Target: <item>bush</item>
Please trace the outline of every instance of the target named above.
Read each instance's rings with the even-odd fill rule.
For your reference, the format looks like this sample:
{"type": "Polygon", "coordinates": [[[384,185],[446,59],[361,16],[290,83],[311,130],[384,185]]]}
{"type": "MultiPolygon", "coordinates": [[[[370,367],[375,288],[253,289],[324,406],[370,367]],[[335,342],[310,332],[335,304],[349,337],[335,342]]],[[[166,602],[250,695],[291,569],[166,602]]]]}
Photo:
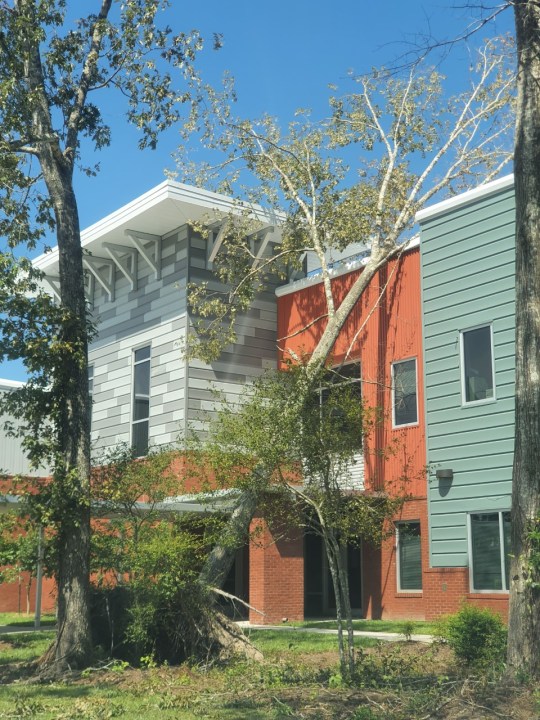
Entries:
{"type": "Polygon", "coordinates": [[[499,667],[504,661],[507,637],[507,631],[499,615],[487,609],[478,607],[470,604],[465,604],[459,612],[442,620],[437,634],[445,640],[452,649],[458,659],[463,661],[469,666],[485,666],[490,665],[499,667]]]}

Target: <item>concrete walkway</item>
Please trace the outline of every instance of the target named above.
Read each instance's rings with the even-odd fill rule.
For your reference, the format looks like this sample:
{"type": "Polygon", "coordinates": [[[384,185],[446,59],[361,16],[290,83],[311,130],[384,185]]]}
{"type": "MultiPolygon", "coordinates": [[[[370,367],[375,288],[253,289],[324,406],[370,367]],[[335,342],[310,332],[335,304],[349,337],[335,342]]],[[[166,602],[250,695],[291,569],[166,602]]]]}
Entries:
{"type": "MultiPolygon", "coordinates": [[[[337,635],[337,629],[325,628],[315,628],[301,627],[286,625],[264,625],[252,624],[248,621],[239,621],[237,624],[244,629],[281,631],[286,632],[303,632],[333,635],[337,635]]],[[[403,641],[405,638],[402,633],[398,633],[378,631],[373,632],[354,630],[354,637],[363,637],[390,642],[403,641]]],[[[433,635],[424,634],[411,634],[411,641],[430,644],[434,641],[433,635]]]]}

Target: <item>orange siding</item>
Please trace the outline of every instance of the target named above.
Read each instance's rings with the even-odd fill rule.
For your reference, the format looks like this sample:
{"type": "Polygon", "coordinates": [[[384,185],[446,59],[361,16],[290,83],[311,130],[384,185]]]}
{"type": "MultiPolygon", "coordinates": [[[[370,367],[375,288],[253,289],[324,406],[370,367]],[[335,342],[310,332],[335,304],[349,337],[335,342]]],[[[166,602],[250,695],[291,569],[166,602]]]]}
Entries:
{"type": "MultiPolygon", "coordinates": [[[[393,483],[404,484],[406,492],[416,497],[426,497],[423,381],[422,364],[420,276],[419,249],[413,249],[379,271],[346,322],[335,346],[331,362],[338,365],[345,360],[360,360],[362,371],[362,392],[368,407],[376,408],[383,418],[367,439],[365,453],[367,487],[389,489],[393,483]],[[413,358],[417,359],[418,425],[399,429],[392,429],[391,387],[391,362],[413,358]]],[[[312,322],[326,313],[326,307],[322,285],[319,283],[278,298],[278,332],[281,359],[288,357],[289,351],[308,356],[313,351],[325,327],[325,319],[312,322]]],[[[337,307],[361,270],[335,278],[332,282],[334,300],[337,307]]]]}

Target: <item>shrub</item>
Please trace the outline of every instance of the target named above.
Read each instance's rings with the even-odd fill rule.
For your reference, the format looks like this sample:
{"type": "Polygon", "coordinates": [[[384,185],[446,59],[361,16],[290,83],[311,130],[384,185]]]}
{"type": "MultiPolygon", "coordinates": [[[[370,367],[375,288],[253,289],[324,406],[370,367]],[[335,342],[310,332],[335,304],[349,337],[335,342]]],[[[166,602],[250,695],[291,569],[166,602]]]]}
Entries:
{"type": "Polygon", "coordinates": [[[468,604],[464,604],[459,612],[442,620],[437,634],[445,640],[452,649],[458,659],[463,661],[469,666],[485,666],[490,665],[497,667],[503,664],[506,649],[507,631],[499,615],[487,609],[468,604]]]}

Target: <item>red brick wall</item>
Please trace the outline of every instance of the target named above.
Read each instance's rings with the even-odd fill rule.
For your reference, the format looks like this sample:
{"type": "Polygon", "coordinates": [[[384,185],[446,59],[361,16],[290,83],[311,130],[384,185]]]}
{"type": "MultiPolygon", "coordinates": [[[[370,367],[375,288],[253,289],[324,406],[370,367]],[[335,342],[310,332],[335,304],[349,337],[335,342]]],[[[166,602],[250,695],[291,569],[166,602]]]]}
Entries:
{"type": "MultiPolygon", "coordinates": [[[[0,612],[17,612],[26,613],[26,574],[23,573],[23,580],[20,585],[18,582],[0,584],[0,612]]],[[[42,611],[53,611],[55,607],[55,586],[53,580],[48,578],[43,578],[42,603],[42,611]]],[[[33,577],[30,592],[30,611],[33,615],[35,609],[36,580],[33,577]]]]}
{"type": "Polygon", "coordinates": [[[250,562],[249,575],[249,604],[264,614],[250,610],[249,618],[252,623],[261,624],[275,624],[286,620],[302,620],[304,611],[304,581],[303,536],[301,531],[289,532],[285,538],[281,537],[281,532],[275,537],[264,520],[260,517],[253,520],[251,526],[252,539],[249,551],[250,562]]]}

